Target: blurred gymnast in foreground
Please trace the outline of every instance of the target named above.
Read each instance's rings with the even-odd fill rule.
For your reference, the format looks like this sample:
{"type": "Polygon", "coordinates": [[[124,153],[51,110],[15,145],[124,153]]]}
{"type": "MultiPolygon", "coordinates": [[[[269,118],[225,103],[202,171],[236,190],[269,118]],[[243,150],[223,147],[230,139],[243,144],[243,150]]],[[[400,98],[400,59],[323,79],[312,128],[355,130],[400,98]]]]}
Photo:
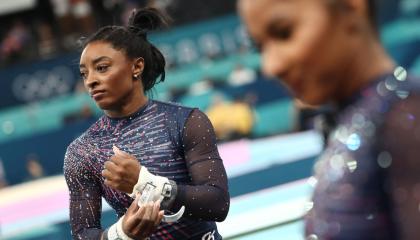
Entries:
{"type": "Polygon", "coordinates": [[[306,239],[419,239],[420,232],[420,81],[408,75],[404,68],[397,67],[381,45],[375,19],[375,1],[366,0],[239,0],[239,10],[249,31],[261,53],[263,70],[268,74],[278,77],[290,90],[296,98],[310,105],[331,104],[335,106],[334,116],[335,126],[329,135],[326,146],[314,168],[316,183],[310,209],[305,218],[306,239]]]}
{"type": "Polygon", "coordinates": [[[160,51],[147,40],[147,32],[156,28],[164,23],[164,16],[154,9],[149,8],[135,11],[130,18],[128,27],[120,26],[105,26],[84,41],[80,62],[80,73],[85,86],[98,106],[104,111],[104,115],[83,134],[69,145],[64,161],[64,172],[70,193],[70,219],[73,239],[221,239],[214,221],[222,221],[227,217],[230,201],[227,184],[227,178],[223,163],[219,155],[213,128],[207,117],[199,110],[148,99],[145,94],[157,82],[165,80],[165,60],[160,51]],[[102,196],[117,213],[119,220],[107,229],[101,229],[101,198],[102,196]],[[162,214],[167,210],[167,215],[162,214]]]}

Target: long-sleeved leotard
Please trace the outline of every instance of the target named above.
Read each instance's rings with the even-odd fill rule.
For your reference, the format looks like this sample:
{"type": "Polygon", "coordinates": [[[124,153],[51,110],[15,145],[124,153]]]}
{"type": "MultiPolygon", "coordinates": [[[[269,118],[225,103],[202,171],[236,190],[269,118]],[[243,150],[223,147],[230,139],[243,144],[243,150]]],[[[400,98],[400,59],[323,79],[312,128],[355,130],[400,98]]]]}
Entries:
{"type": "Polygon", "coordinates": [[[170,210],[177,211],[181,205],[185,205],[186,210],[183,216],[178,222],[169,224],[162,222],[150,239],[200,239],[204,236],[214,236],[214,239],[221,239],[214,221],[220,221],[224,220],[228,212],[230,200],[228,192],[226,173],[217,149],[215,136],[213,128],[206,115],[200,111],[172,104],[150,100],[147,104],[134,114],[128,117],[117,119],[113,119],[103,116],[68,147],[65,158],[64,173],[70,192],[70,220],[72,228],[72,236],[76,239],[100,239],[103,231],[100,224],[101,210],[101,196],[105,199],[116,212],[119,217],[123,216],[133,200],[127,194],[110,188],[104,184],[104,179],[101,174],[104,164],[113,154],[111,146],[115,145],[136,157],[142,166],[146,166],[151,173],[169,178],[177,184],[177,193],[170,210]]]}
{"type": "Polygon", "coordinates": [[[368,239],[372,240],[405,239],[417,239],[420,235],[419,191],[420,187],[420,110],[419,106],[420,98],[420,81],[414,77],[399,78],[393,74],[386,74],[371,83],[346,102],[341,105],[335,115],[337,126],[330,135],[326,149],[315,166],[315,177],[317,181],[313,196],[312,208],[306,216],[306,231],[307,239],[345,240],[368,239]]]}

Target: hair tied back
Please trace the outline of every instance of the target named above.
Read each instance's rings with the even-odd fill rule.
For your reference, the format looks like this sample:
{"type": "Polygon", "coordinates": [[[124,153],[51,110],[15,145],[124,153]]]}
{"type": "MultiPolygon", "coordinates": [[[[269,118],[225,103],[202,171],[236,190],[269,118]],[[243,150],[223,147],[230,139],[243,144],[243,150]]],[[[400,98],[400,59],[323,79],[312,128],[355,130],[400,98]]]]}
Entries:
{"type": "Polygon", "coordinates": [[[129,32],[133,33],[137,36],[145,40],[147,40],[147,31],[143,30],[145,29],[138,28],[134,26],[129,26],[127,27],[129,32]]]}
{"type": "Polygon", "coordinates": [[[168,25],[168,20],[167,16],[165,16],[158,10],[154,8],[143,8],[141,9],[133,10],[129,18],[128,25],[128,30],[143,38],[147,39],[147,33],[150,31],[156,30],[160,28],[168,25]]]}

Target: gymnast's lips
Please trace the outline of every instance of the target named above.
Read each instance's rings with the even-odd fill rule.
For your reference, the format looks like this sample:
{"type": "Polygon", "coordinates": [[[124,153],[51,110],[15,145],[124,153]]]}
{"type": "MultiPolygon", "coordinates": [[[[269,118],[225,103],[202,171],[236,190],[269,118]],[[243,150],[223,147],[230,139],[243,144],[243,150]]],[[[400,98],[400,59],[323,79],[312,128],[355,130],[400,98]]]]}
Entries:
{"type": "Polygon", "coordinates": [[[106,92],[105,90],[92,90],[94,91],[90,91],[90,94],[91,96],[95,101],[100,99],[106,92]]]}

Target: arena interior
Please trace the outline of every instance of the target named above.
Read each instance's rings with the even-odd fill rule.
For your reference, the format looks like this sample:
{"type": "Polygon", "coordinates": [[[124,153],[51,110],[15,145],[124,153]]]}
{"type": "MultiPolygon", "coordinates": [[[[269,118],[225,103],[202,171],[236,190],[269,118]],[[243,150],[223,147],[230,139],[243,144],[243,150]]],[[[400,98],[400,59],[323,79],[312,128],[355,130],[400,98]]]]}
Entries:
{"type": "MultiPolygon", "coordinates": [[[[146,5],[164,9],[172,18],[171,26],[151,34],[150,39],[164,53],[167,63],[165,80],[148,93],[149,97],[158,100],[174,102],[197,108],[207,113],[215,128],[218,139],[219,150],[228,174],[231,205],[227,219],[217,225],[224,239],[279,239],[302,240],[302,217],[307,208],[311,208],[310,193],[315,180],[311,176],[314,163],[323,146],[323,139],[317,130],[323,123],[319,115],[323,110],[303,110],[293,101],[286,88],[273,79],[263,75],[260,70],[260,57],[236,12],[236,0],[198,1],[194,0],[1,0],[0,5],[0,143],[0,240],[31,239],[47,240],[70,239],[68,191],[63,175],[63,158],[68,145],[103,114],[84,89],[79,73],[78,64],[81,49],[78,44],[80,38],[89,34],[99,27],[110,24],[125,24],[132,9],[146,5]]],[[[420,1],[416,0],[382,0],[378,17],[381,39],[392,57],[413,74],[420,75],[420,1]]],[[[106,227],[117,221],[114,211],[103,200],[102,226],[106,227]]]]}

